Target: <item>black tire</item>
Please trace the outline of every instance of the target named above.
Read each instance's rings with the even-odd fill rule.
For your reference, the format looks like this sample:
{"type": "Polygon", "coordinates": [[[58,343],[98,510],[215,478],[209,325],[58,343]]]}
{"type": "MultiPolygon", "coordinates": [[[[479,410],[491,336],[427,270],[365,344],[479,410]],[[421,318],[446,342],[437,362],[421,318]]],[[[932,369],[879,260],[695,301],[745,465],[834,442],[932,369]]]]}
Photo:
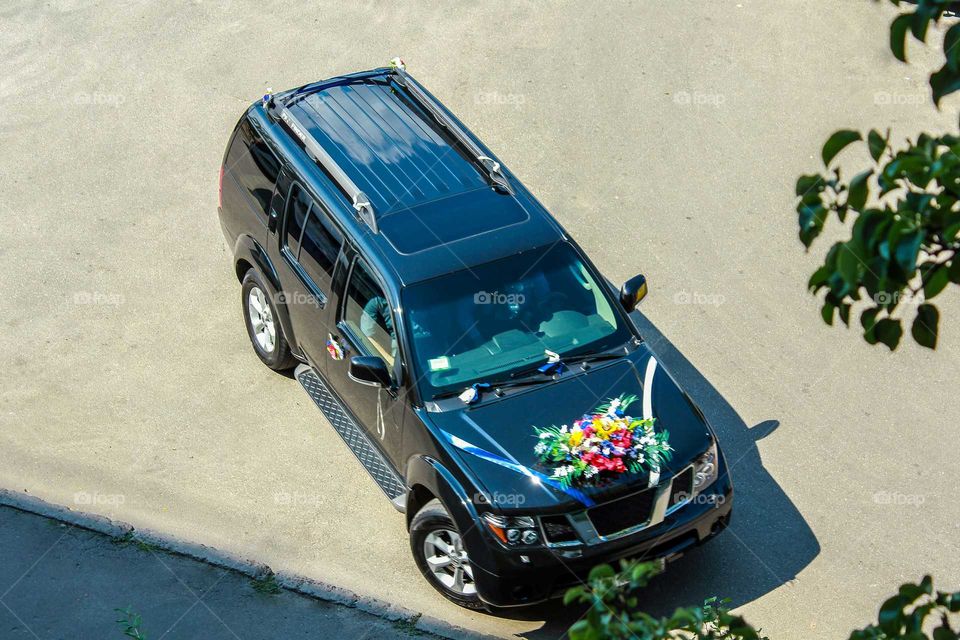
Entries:
{"type": "Polygon", "coordinates": [[[430,534],[435,533],[442,537],[445,532],[454,532],[459,536],[457,527],[439,500],[434,499],[425,505],[413,518],[410,528],[410,539],[411,549],[416,563],[421,573],[429,583],[447,599],[462,607],[473,610],[482,610],[486,608],[475,592],[464,594],[452,589],[440,581],[428,565],[425,548],[427,539],[430,534]]]}
{"type": "Polygon", "coordinates": [[[242,280],[242,293],[241,300],[244,319],[248,335],[255,352],[262,362],[271,369],[280,372],[288,370],[295,366],[297,361],[292,355],[267,289],[259,275],[254,269],[249,269],[242,280]],[[255,289],[259,290],[263,294],[262,298],[273,320],[272,324],[274,331],[272,350],[265,346],[258,340],[257,334],[251,314],[249,301],[255,289]]]}

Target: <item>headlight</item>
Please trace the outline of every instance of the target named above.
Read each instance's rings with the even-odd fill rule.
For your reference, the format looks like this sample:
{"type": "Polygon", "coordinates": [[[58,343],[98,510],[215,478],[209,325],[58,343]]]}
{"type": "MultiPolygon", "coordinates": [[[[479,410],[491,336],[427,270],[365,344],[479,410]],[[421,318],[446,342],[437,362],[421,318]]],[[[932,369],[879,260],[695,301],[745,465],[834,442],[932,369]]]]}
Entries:
{"type": "Polygon", "coordinates": [[[483,514],[482,518],[487,527],[503,545],[510,547],[532,546],[540,543],[540,535],[537,529],[535,520],[531,517],[510,517],[492,514],[488,512],[483,514]]]}
{"type": "Polygon", "coordinates": [[[693,495],[695,496],[707,488],[718,479],[719,465],[717,443],[714,439],[707,451],[694,462],[694,472],[693,495]]]}

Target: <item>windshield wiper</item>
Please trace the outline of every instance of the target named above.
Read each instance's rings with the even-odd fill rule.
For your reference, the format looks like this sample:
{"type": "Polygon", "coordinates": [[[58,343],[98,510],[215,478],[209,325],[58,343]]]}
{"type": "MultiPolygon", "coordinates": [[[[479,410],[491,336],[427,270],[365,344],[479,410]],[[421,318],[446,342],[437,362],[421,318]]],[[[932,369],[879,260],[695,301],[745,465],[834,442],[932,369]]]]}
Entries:
{"type": "Polygon", "coordinates": [[[583,354],[561,360],[566,364],[572,364],[596,362],[621,358],[625,357],[626,353],[618,352],[609,352],[605,353],[593,353],[583,354]]]}
{"type": "MultiPolygon", "coordinates": [[[[442,392],[433,396],[433,401],[460,396],[470,389],[475,389],[477,394],[477,401],[483,392],[490,390],[494,391],[495,395],[500,395],[500,390],[505,389],[536,385],[550,382],[551,378],[535,378],[523,380],[506,380],[478,383],[469,386],[464,389],[459,389],[442,392]]],[[[473,402],[465,402],[465,404],[470,404],[473,402]]]]}
{"type": "Polygon", "coordinates": [[[566,370],[570,364],[583,364],[620,358],[625,356],[625,353],[614,352],[612,353],[590,353],[569,357],[563,357],[554,361],[549,361],[545,364],[534,367],[516,371],[511,374],[511,379],[537,374],[551,377],[566,370]]]}

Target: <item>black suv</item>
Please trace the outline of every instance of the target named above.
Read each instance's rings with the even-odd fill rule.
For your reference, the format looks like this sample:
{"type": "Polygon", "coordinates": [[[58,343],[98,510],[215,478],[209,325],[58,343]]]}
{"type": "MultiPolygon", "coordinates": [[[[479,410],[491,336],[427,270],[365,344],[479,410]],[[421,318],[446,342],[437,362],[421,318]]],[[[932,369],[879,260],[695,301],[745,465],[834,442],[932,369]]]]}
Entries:
{"type": "Polygon", "coordinates": [[[341,76],[264,97],[245,112],[232,134],[221,168],[219,218],[233,255],[249,337],[257,356],[273,370],[290,369],[394,506],[406,515],[413,557],[426,579],[448,599],[470,608],[524,605],[546,600],[577,581],[595,564],[625,557],[670,559],[718,534],[729,522],[733,489],[716,437],[700,410],[657,361],[628,316],[647,290],[641,275],[614,289],[552,216],[496,157],[395,60],[389,67],[341,76]]]}

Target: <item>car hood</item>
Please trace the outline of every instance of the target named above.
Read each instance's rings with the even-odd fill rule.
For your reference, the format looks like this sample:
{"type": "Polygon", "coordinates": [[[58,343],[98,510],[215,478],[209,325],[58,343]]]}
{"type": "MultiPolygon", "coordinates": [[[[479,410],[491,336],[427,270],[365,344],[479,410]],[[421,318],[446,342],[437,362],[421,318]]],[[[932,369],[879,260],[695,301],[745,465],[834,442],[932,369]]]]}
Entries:
{"type": "Polygon", "coordinates": [[[600,487],[576,487],[572,492],[538,478],[538,474],[550,475],[552,470],[539,464],[534,449],[538,440],[535,427],[567,425],[612,398],[625,395],[635,395],[638,399],[625,410],[628,415],[645,418],[646,408],[655,420],[655,430],[668,432],[673,457],[661,468],[660,479],[670,478],[708,448],[712,435],[701,412],[678,386],[646,346],[642,345],[622,359],[595,365],[585,372],[568,373],[555,382],[528,387],[500,398],[490,397],[475,405],[456,410],[427,413],[438,433],[438,437],[472,472],[485,501],[505,512],[552,512],[599,503],[647,487],[650,480],[648,473],[624,473],[600,487]]]}

